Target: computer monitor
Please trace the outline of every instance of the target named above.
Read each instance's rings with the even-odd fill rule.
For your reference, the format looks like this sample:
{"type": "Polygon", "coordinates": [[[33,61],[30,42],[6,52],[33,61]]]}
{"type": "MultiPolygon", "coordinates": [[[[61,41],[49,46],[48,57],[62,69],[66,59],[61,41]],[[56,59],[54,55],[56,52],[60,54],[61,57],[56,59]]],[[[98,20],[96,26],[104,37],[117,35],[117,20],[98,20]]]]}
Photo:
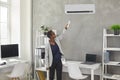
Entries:
{"type": "Polygon", "coordinates": [[[18,44],[9,44],[5,45],[1,45],[1,58],[5,58],[18,57],[19,55],[19,49],[18,44]]]}
{"type": "Polygon", "coordinates": [[[89,62],[96,62],[96,54],[86,54],[86,61],[89,62]]]}

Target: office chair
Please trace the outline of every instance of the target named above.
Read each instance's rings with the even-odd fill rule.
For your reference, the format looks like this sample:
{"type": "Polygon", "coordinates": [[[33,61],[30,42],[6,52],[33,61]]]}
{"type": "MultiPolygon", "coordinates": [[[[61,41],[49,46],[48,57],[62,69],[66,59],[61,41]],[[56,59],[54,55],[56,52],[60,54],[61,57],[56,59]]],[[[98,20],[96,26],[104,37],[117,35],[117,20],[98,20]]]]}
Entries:
{"type": "Polygon", "coordinates": [[[21,63],[15,64],[15,65],[12,71],[9,75],[6,75],[12,80],[25,80],[25,79],[27,76],[29,70],[27,69],[31,69],[27,67],[29,67],[27,63],[23,62],[25,63],[21,63]]]}
{"type": "Polygon", "coordinates": [[[68,71],[69,77],[76,80],[88,78],[86,77],[89,77],[82,74],[80,68],[79,69],[79,64],[77,63],[67,63],[68,67],[68,71]]]}

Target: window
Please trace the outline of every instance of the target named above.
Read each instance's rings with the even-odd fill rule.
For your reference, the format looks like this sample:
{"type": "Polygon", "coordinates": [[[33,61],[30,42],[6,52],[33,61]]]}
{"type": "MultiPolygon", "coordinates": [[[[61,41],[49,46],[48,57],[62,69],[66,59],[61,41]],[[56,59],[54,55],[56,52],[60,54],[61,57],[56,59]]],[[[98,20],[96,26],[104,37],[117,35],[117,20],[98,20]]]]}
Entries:
{"type": "Polygon", "coordinates": [[[10,41],[9,36],[9,29],[10,29],[8,25],[9,24],[8,20],[9,22],[8,18],[9,20],[8,12],[9,14],[9,5],[7,1],[8,0],[0,0],[0,42],[1,44],[5,44],[9,43],[9,39],[10,41]]]}
{"type": "Polygon", "coordinates": [[[7,0],[0,0],[2,2],[7,2],[7,0]]]}

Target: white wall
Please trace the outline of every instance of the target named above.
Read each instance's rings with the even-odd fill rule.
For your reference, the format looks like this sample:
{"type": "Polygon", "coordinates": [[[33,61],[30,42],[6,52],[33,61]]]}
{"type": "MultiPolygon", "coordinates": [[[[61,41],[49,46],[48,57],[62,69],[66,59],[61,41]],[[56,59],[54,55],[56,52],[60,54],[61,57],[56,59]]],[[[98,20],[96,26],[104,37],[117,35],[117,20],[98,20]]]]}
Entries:
{"type": "Polygon", "coordinates": [[[21,24],[20,31],[20,37],[21,41],[20,39],[21,49],[21,58],[27,60],[31,61],[31,0],[20,0],[20,9],[21,7],[20,12],[20,23],[21,21],[20,26],[21,24]]]}

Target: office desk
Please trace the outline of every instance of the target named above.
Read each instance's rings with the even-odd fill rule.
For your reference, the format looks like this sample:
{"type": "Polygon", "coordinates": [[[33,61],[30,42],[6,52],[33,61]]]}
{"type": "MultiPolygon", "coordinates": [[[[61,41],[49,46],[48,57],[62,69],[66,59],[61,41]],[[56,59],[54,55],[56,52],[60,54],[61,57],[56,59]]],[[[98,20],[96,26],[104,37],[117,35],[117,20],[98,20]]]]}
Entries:
{"type": "Polygon", "coordinates": [[[15,64],[23,62],[28,62],[23,60],[19,60],[17,61],[7,61],[6,64],[2,65],[0,65],[0,70],[5,68],[14,66],[15,64]]]}
{"type": "MultiPolygon", "coordinates": [[[[17,60],[19,61],[7,61],[6,64],[2,65],[0,65],[0,80],[8,80],[9,79],[7,75],[10,74],[16,64],[21,63],[25,63],[29,61],[17,60]]],[[[29,76],[29,75],[28,74],[28,76],[29,76]]]]}
{"type": "MultiPolygon", "coordinates": [[[[101,63],[91,64],[93,65],[85,64],[80,64],[83,62],[79,61],[66,61],[65,63],[64,61],[63,68],[63,72],[67,72],[66,68],[67,70],[67,64],[70,63],[75,63],[79,64],[79,67],[82,68],[86,69],[90,69],[90,70],[91,74],[90,72],[91,76],[91,80],[94,80],[94,75],[95,69],[96,71],[99,67],[100,69],[101,63]]],[[[39,67],[41,68],[35,68],[37,69],[35,70],[46,71],[46,68],[44,67],[39,67]]],[[[47,71],[47,80],[50,80],[48,79],[49,73],[47,71]]]]}
{"type": "Polygon", "coordinates": [[[92,65],[88,64],[80,64],[83,62],[77,61],[68,61],[63,65],[67,67],[67,64],[70,63],[75,63],[79,64],[79,67],[82,68],[86,69],[90,69],[91,75],[91,80],[94,80],[94,71],[100,67],[102,65],[100,63],[90,64],[92,65]]]}

